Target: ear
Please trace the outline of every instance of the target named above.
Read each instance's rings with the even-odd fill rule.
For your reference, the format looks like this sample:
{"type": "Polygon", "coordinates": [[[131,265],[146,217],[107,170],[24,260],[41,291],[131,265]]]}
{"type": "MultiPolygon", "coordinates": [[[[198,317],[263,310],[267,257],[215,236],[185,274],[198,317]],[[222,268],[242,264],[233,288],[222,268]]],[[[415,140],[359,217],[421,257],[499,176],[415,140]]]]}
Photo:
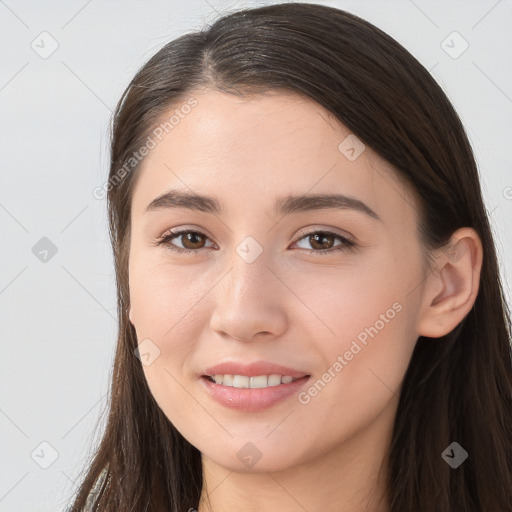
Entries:
{"type": "Polygon", "coordinates": [[[464,226],[453,233],[447,245],[440,249],[436,257],[435,267],[429,276],[425,287],[417,329],[418,335],[435,338],[448,334],[462,321],[472,308],[478,293],[483,254],[481,241],[475,230],[464,226]]]}
{"type": "Polygon", "coordinates": [[[132,314],[132,309],[130,308],[132,307],[128,308],[129,318],[131,324],[134,325],[132,314]]]}

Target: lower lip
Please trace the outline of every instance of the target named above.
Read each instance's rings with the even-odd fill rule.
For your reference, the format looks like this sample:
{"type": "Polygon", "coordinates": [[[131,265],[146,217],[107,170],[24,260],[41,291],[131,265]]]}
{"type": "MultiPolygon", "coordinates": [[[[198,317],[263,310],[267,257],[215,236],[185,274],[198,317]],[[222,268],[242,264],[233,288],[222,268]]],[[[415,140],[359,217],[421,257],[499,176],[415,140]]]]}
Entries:
{"type": "Polygon", "coordinates": [[[309,375],[290,383],[262,388],[237,388],[229,386],[224,386],[211,381],[206,377],[202,376],[200,379],[208,392],[213,399],[225,406],[245,412],[256,412],[268,408],[298,392],[305,384],[309,379],[309,375]]]}

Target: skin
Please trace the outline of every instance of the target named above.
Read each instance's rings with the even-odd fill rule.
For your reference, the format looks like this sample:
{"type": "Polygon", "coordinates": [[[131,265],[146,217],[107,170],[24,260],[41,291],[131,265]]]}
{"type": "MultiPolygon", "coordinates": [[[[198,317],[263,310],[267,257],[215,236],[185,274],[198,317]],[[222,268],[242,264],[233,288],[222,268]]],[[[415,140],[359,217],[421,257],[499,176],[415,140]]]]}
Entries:
{"type": "MultiPolygon", "coordinates": [[[[129,272],[131,317],[139,342],[148,338],[161,352],[144,370],[150,389],[160,407],[185,438],[202,452],[205,484],[198,512],[265,511],[388,511],[384,485],[386,457],[402,381],[418,336],[439,337],[451,331],[471,309],[477,294],[482,255],[481,243],[475,231],[465,227],[452,234],[451,249],[434,253],[435,267],[427,271],[416,233],[418,218],[414,194],[398,177],[397,171],[368,147],[352,162],[337,147],[351,132],[318,104],[294,93],[275,92],[243,99],[208,89],[190,94],[199,102],[150,153],[142,164],[132,197],[129,272]],[[398,302],[402,309],[305,405],[294,396],[260,412],[242,412],[222,406],[209,397],[198,379],[206,367],[230,358],[249,362],[262,359],[305,371],[315,383],[351,346],[352,341],[398,302]],[[271,211],[276,199],[289,194],[335,193],[355,196],[374,210],[381,221],[350,209],[315,210],[273,217],[271,211]],[[215,196],[225,211],[220,215],[184,209],[161,209],[145,213],[148,203],[171,188],[215,196]],[[323,248],[302,233],[330,229],[356,242],[356,247],[315,256],[307,252],[323,248]],[[182,227],[206,234],[193,243],[179,235],[168,244],[197,250],[185,255],[154,243],[170,229],[182,227]],[[237,246],[249,235],[264,249],[250,265],[236,251],[237,246]],[[236,455],[246,443],[253,443],[262,456],[251,468],[243,464],[236,455]]],[[[338,247],[342,240],[327,237],[325,248],[338,247]]]]}

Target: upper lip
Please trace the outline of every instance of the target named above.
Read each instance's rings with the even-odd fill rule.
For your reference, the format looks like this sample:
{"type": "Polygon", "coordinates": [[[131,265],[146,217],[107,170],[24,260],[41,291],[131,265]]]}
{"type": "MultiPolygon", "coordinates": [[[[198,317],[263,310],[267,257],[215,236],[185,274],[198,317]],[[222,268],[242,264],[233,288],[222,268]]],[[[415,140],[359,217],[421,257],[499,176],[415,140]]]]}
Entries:
{"type": "Polygon", "coordinates": [[[265,375],[273,375],[290,376],[297,379],[308,375],[307,373],[280,365],[264,361],[257,361],[246,364],[234,361],[226,361],[205,369],[204,375],[210,376],[219,375],[241,375],[251,377],[265,375]]]}

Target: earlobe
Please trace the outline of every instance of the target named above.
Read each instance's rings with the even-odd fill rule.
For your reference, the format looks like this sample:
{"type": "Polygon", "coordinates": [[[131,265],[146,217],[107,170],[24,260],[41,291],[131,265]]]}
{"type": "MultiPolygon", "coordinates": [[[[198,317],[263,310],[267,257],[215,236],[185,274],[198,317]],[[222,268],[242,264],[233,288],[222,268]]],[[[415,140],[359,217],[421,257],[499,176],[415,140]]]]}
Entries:
{"type": "Polygon", "coordinates": [[[134,325],[133,319],[132,316],[132,310],[130,306],[128,309],[128,313],[129,319],[131,324],[134,325]]]}
{"type": "Polygon", "coordinates": [[[473,228],[461,228],[453,233],[447,246],[439,250],[436,265],[428,279],[424,295],[422,308],[418,326],[418,335],[435,338],[443,336],[452,331],[464,318],[472,308],[478,293],[483,254],[480,238],[473,228]]]}

